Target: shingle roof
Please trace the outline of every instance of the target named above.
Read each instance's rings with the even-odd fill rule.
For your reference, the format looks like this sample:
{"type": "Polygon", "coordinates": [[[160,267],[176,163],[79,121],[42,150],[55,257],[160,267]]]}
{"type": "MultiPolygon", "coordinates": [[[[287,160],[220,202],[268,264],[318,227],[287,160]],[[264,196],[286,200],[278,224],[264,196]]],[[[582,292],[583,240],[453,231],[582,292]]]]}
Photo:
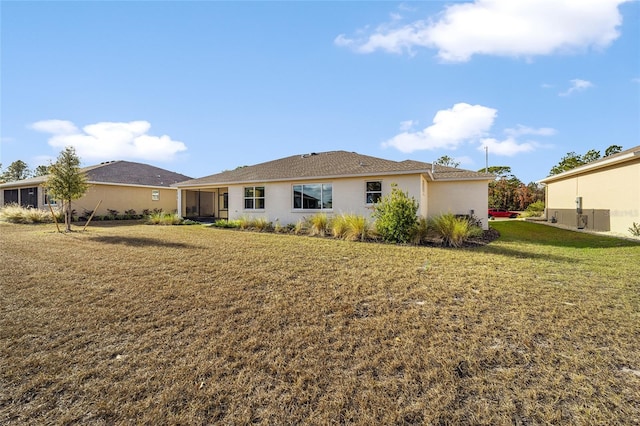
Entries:
{"type": "Polygon", "coordinates": [[[113,161],[85,168],[89,181],[105,183],[117,183],[133,185],[156,186],[163,186],[168,187],[175,183],[191,179],[191,177],[146,164],[126,161],[113,161]]]}
{"type": "MultiPolygon", "coordinates": [[[[82,171],[87,173],[88,182],[101,183],[108,183],[130,185],[157,186],[166,187],[179,182],[191,179],[191,177],[146,164],[126,161],[112,161],[82,168],[82,171]]],[[[8,182],[0,186],[17,186],[38,185],[43,183],[47,180],[47,176],[39,176],[37,177],[12,182],[8,182]]]]}
{"type": "MultiPolygon", "coordinates": [[[[245,166],[204,177],[181,182],[173,186],[182,187],[205,185],[288,180],[356,176],[364,176],[421,173],[429,173],[432,167],[430,163],[408,160],[398,162],[345,151],[330,151],[326,152],[296,155],[250,166],[245,166]]],[[[493,175],[437,165],[435,179],[493,179],[493,175]]]]}

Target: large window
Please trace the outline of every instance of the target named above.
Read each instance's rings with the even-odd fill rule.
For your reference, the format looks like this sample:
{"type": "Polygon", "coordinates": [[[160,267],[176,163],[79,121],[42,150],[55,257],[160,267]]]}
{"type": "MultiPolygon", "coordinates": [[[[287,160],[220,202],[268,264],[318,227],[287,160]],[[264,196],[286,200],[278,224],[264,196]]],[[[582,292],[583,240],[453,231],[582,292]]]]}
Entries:
{"type": "Polygon", "coordinates": [[[244,209],[265,209],[265,189],[262,185],[262,187],[244,187],[244,209]]]}
{"type": "Polygon", "coordinates": [[[332,184],[304,184],[300,185],[293,185],[293,209],[309,209],[313,210],[330,209],[332,208],[332,184]]]}
{"type": "Polygon", "coordinates": [[[382,185],[381,181],[367,181],[366,184],[366,190],[365,194],[366,204],[373,204],[378,202],[382,197],[382,185]]]}

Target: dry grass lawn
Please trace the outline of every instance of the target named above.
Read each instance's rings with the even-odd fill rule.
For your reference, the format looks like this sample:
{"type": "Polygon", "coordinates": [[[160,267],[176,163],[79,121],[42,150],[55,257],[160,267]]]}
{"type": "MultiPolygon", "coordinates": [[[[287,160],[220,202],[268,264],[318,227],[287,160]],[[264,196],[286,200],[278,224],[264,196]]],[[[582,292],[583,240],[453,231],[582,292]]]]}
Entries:
{"type": "Polygon", "coordinates": [[[108,424],[121,423],[168,424],[561,424],[640,424],[640,244],[582,234],[516,221],[492,223],[504,237],[482,248],[450,249],[347,242],[320,238],[253,233],[196,226],[164,227],[114,224],[90,227],[86,233],[57,234],[53,225],[0,225],[0,424],[108,424]]]}

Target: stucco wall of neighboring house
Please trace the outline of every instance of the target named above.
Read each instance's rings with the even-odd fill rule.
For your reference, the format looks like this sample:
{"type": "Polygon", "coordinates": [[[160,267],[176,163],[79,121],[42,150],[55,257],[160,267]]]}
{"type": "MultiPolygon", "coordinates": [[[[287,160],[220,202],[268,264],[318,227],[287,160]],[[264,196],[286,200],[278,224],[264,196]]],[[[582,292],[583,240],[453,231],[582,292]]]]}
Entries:
{"type": "MultiPolygon", "coordinates": [[[[557,211],[567,213],[576,211],[576,197],[582,197],[582,207],[584,215],[594,210],[608,210],[611,231],[626,234],[633,222],[640,223],[640,160],[615,167],[604,168],[587,173],[548,183],[546,191],[547,215],[549,221],[557,211]]],[[[575,221],[571,216],[569,226],[573,225],[575,221]]]]}
{"type": "Polygon", "coordinates": [[[331,216],[346,213],[360,214],[369,217],[373,211],[372,206],[365,203],[366,181],[382,181],[382,197],[391,192],[391,184],[393,183],[413,197],[421,204],[421,180],[419,174],[403,176],[386,176],[312,180],[305,180],[290,182],[270,182],[262,184],[258,183],[252,185],[265,187],[265,210],[244,210],[244,188],[249,185],[229,185],[229,218],[233,220],[244,216],[256,218],[266,218],[270,221],[278,220],[281,225],[292,224],[303,218],[308,218],[319,212],[324,212],[331,216]],[[293,209],[293,184],[332,183],[333,208],[329,210],[302,210],[293,209]]]}
{"type": "Polygon", "coordinates": [[[488,229],[488,181],[435,181],[429,182],[427,199],[428,201],[428,217],[449,213],[464,215],[469,215],[473,209],[473,215],[481,221],[483,229],[488,229]]]}
{"type": "Polygon", "coordinates": [[[177,191],[173,188],[124,186],[116,185],[92,184],[86,194],[82,198],[72,202],[72,207],[81,215],[85,210],[90,211],[94,210],[99,201],[103,200],[95,214],[98,215],[104,215],[108,214],[108,209],[116,210],[121,214],[130,209],[134,210],[140,215],[144,209],[162,209],[163,211],[174,212],[177,208],[177,191]],[[152,199],[153,191],[158,191],[159,199],[155,200],[152,199]]]}

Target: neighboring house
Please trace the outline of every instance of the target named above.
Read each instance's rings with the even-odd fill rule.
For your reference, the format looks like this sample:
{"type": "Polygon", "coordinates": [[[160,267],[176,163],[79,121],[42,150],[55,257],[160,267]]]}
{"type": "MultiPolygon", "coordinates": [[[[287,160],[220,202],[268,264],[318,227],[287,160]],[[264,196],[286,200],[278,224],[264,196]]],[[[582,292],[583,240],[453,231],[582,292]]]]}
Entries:
{"type": "Polygon", "coordinates": [[[633,222],[640,223],[640,146],[635,147],[559,174],[547,177],[539,182],[546,186],[546,210],[547,220],[573,228],[606,231],[628,234],[633,222]]]}
{"type": "Polygon", "coordinates": [[[343,151],[333,151],[292,156],[251,166],[247,166],[201,178],[178,183],[172,186],[178,188],[178,211],[185,217],[197,217],[208,216],[232,220],[243,217],[265,218],[283,225],[296,223],[300,219],[322,212],[332,215],[347,213],[371,216],[374,203],[390,192],[393,184],[419,202],[419,216],[429,217],[445,213],[468,215],[472,214],[482,221],[483,228],[488,229],[487,211],[488,207],[488,183],[494,179],[493,175],[409,160],[399,162],[343,151]]]}
{"type": "MultiPolygon", "coordinates": [[[[88,167],[82,169],[87,175],[89,186],[87,193],[81,198],[72,202],[72,207],[80,216],[86,211],[93,211],[100,200],[102,201],[95,215],[107,215],[109,210],[117,210],[122,214],[127,210],[135,210],[139,215],[144,210],[161,209],[165,211],[176,211],[177,207],[176,189],[169,186],[175,183],[189,179],[190,177],[146,164],[124,161],[111,161],[88,167]]],[[[0,206],[15,203],[23,206],[44,209],[48,209],[50,205],[57,205],[57,201],[49,198],[43,185],[47,179],[47,175],[0,184],[0,206]]]]}

